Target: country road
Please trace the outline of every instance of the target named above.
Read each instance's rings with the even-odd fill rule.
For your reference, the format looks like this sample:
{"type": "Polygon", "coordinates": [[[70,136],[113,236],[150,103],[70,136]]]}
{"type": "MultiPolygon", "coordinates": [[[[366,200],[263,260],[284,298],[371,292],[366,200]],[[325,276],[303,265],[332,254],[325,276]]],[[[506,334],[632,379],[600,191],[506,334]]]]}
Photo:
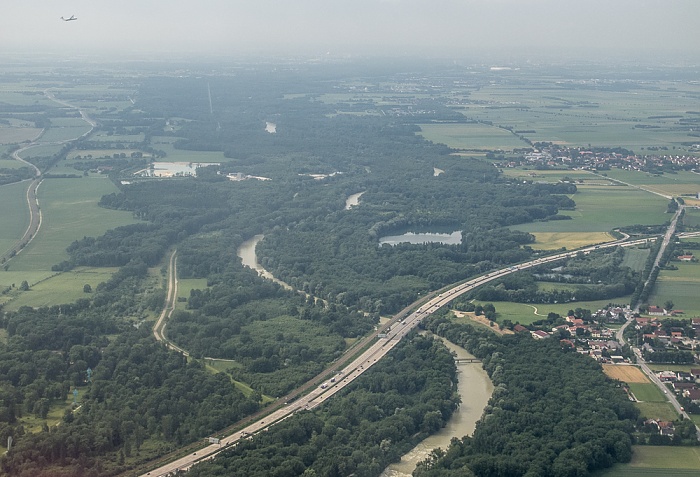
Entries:
{"type": "Polygon", "coordinates": [[[44,95],[51,100],[63,106],[78,110],[82,119],[91,126],[89,130],[77,138],[46,143],[42,143],[38,142],[44,130],[30,143],[14,151],[11,156],[15,160],[24,164],[29,167],[34,169],[35,177],[31,182],[27,190],[26,196],[29,210],[29,224],[23,235],[11,248],[0,255],[0,261],[6,263],[23,250],[37,234],[41,226],[42,220],[42,216],[37,196],[37,191],[42,181],[42,172],[37,166],[30,162],[23,159],[20,154],[29,149],[41,145],[60,145],[69,143],[80,139],[90,135],[98,124],[89,117],[85,111],[64,101],[57,99],[49,89],[44,90],[44,95]]]}

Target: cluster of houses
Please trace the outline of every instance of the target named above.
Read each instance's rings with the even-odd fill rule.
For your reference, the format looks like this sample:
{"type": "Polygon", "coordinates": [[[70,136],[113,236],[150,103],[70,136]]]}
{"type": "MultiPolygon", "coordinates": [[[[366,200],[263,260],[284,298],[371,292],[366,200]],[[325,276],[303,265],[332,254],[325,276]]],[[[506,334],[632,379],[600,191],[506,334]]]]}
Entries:
{"type": "Polygon", "coordinates": [[[660,155],[656,154],[642,155],[609,151],[605,152],[597,151],[590,151],[580,147],[567,147],[555,144],[529,150],[520,157],[501,164],[502,167],[516,167],[526,165],[530,166],[561,167],[572,167],[590,170],[607,169],[614,167],[627,170],[645,171],[652,169],[657,170],[669,164],[681,169],[696,168],[700,163],[700,158],[694,155],[685,154],[671,155],[660,155]]]}
{"type": "Polygon", "coordinates": [[[688,399],[695,404],[700,404],[700,368],[691,368],[690,372],[676,371],[663,371],[656,373],[657,377],[663,382],[669,384],[673,392],[688,399]]]}
{"type": "MultiPolygon", "coordinates": [[[[662,325],[657,316],[678,316],[684,312],[681,310],[668,311],[656,306],[650,306],[648,311],[649,317],[635,317],[637,330],[643,330],[646,326],[647,332],[642,335],[643,342],[642,347],[645,351],[654,351],[653,345],[662,345],[666,347],[684,347],[688,349],[695,349],[700,343],[693,337],[686,336],[686,330],[681,327],[672,327],[666,330],[662,325]]],[[[691,323],[695,336],[700,336],[700,318],[693,318],[691,323]]]]}
{"type": "Polygon", "coordinates": [[[568,331],[572,338],[560,340],[561,346],[573,349],[582,354],[587,355],[603,363],[614,363],[626,361],[624,357],[620,355],[620,346],[615,337],[615,331],[599,324],[604,320],[611,321],[619,320],[624,321],[625,314],[632,311],[621,307],[612,307],[598,311],[592,315],[593,320],[586,321],[575,316],[566,316],[566,323],[555,327],[549,332],[538,330],[531,330],[519,324],[513,326],[513,331],[517,333],[529,332],[534,339],[544,339],[561,330],[568,331]],[[577,342],[572,341],[574,336],[577,342]]]}

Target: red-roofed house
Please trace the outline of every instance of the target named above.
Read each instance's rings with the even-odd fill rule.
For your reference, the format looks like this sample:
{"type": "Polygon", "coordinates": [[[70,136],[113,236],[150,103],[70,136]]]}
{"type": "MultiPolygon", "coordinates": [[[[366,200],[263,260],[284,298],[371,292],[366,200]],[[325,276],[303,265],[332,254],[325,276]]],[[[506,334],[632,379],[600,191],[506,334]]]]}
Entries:
{"type": "Polygon", "coordinates": [[[648,310],[648,314],[651,315],[658,316],[662,316],[666,313],[664,309],[656,306],[649,306],[648,310]]]}

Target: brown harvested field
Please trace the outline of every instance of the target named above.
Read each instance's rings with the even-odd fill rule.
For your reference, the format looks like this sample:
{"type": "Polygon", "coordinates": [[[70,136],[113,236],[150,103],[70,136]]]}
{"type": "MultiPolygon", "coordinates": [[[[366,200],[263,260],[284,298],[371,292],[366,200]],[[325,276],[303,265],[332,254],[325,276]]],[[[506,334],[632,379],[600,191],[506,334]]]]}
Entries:
{"type": "Polygon", "coordinates": [[[603,370],[607,376],[627,383],[649,383],[650,381],[642,371],[635,366],[625,365],[617,365],[603,364],[603,370]]]}

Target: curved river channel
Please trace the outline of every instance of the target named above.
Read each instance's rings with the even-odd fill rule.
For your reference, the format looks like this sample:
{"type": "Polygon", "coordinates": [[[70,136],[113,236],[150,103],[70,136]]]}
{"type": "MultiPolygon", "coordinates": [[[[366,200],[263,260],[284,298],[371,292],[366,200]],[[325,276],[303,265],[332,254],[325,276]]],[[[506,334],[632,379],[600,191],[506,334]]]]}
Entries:
{"type": "MultiPolygon", "coordinates": [[[[427,458],[432,450],[439,447],[445,450],[453,437],[461,438],[466,435],[471,435],[487,404],[493,390],[493,386],[487,374],[482,368],[480,363],[458,364],[458,391],[461,397],[461,404],[444,427],[437,433],[425,439],[407,454],[402,457],[400,462],[390,466],[382,473],[380,477],[410,477],[418,462],[427,458]]],[[[274,278],[268,271],[263,268],[257,260],[255,249],[258,242],[262,240],[263,235],[257,235],[242,244],[236,253],[242,260],[243,265],[256,270],[261,276],[273,280],[286,288],[292,289],[289,285],[274,278]]],[[[443,340],[444,344],[455,354],[456,358],[474,358],[466,350],[448,341],[443,340]]]]}
{"type": "MultiPolygon", "coordinates": [[[[446,451],[453,437],[461,438],[472,434],[476,426],[476,422],[480,419],[493,391],[493,385],[485,370],[483,370],[481,363],[457,364],[458,376],[458,391],[461,397],[461,404],[444,427],[437,433],[430,436],[421,442],[408,453],[402,457],[400,462],[389,466],[379,477],[410,477],[419,462],[426,459],[432,450],[439,447],[446,451]]],[[[475,358],[462,348],[448,341],[443,339],[443,343],[459,358],[475,358]]]]}

